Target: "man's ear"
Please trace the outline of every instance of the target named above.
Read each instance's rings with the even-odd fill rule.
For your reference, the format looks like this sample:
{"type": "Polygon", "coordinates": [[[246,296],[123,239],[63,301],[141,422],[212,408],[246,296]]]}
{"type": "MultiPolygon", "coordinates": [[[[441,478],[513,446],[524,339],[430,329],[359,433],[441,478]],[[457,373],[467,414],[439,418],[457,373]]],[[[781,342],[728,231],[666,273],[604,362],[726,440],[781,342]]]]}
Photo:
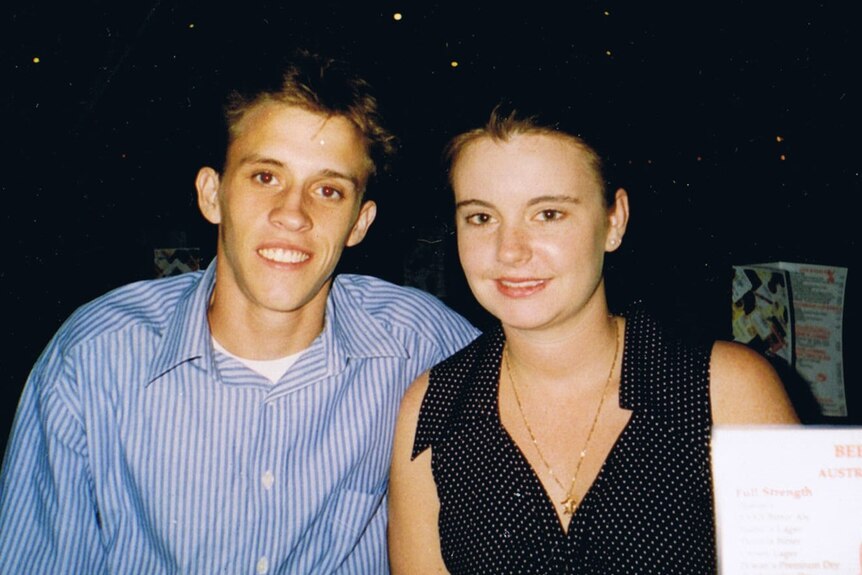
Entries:
{"type": "Polygon", "coordinates": [[[608,209],[609,226],[606,241],[605,250],[609,252],[614,251],[620,246],[625,233],[629,217],[629,206],[627,192],[621,188],[616,191],[614,204],[608,209]]]}
{"type": "Polygon", "coordinates": [[[356,221],[345,243],[346,247],[351,247],[360,243],[364,238],[368,230],[376,217],[377,210],[375,201],[367,200],[362,204],[356,221]]]}
{"type": "Polygon", "coordinates": [[[219,224],[221,220],[219,201],[219,192],[220,180],[219,173],[211,167],[204,167],[199,170],[195,180],[195,185],[197,190],[198,204],[200,210],[205,219],[214,224],[219,224]]]}

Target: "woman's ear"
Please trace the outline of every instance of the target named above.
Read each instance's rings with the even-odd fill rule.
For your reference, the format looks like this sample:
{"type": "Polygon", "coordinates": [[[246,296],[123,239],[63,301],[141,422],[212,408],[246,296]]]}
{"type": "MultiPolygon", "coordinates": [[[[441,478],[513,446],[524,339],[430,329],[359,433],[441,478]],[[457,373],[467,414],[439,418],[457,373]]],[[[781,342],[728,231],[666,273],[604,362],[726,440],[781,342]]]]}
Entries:
{"type": "Polygon", "coordinates": [[[609,226],[606,241],[605,250],[609,252],[614,251],[620,246],[625,233],[629,217],[629,206],[627,192],[621,188],[616,191],[613,205],[609,207],[608,214],[609,226]]]}
{"type": "Polygon", "coordinates": [[[219,201],[219,196],[220,178],[218,172],[210,167],[204,167],[199,170],[195,180],[195,185],[197,190],[198,204],[200,210],[203,216],[210,222],[214,224],[219,224],[221,220],[219,201]]]}

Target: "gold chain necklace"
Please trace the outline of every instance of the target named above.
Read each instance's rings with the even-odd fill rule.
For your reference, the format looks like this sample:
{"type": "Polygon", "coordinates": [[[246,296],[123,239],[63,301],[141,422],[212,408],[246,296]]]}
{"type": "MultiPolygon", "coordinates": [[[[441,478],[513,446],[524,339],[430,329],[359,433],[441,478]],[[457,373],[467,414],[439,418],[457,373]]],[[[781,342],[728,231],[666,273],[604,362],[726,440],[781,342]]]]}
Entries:
{"type": "Polygon", "coordinates": [[[619,352],[619,325],[614,317],[615,337],[615,350],[609,373],[594,417],[583,448],[581,452],[568,491],[560,481],[542,452],[535,436],[526,418],[513,376],[509,361],[508,346],[504,347],[504,357],[507,373],[516,401],[517,406],[525,427],[540,458],[547,469],[550,476],[565,493],[565,498],[560,502],[564,508],[564,513],[569,516],[573,515],[579,503],[574,496],[574,490],[579,470],[586,454],[589,443],[598,421],[601,411],[615,368],[619,352]]]}

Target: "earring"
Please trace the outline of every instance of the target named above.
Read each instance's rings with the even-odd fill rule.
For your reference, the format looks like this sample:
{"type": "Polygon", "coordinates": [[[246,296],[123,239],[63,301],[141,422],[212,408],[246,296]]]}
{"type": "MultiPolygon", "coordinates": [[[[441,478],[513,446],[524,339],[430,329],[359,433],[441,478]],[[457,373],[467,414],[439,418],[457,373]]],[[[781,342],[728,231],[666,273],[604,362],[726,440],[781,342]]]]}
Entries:
{"type": "Polygon", "coordinates": [[[615,238],[611,238],[610,241],[610,245],[612,246],[616,246],[617,244],[617,240],[615,238]]]}

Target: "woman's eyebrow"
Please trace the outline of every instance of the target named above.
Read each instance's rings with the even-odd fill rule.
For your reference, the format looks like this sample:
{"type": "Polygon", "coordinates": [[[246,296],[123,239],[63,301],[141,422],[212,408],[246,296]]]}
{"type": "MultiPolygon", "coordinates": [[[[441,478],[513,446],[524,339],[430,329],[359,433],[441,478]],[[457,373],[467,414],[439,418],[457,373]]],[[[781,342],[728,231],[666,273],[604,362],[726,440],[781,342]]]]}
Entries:
{"type": "Polygon", "coordinates": [[[486,207],[490,208],[494,206],[490,203],[482,200],[474,199],[467,199],[456,203],[456,209],[463,207],[470,206],[486,207]]]}
{"type": "Polygon", "coordinates": [[[576,204],[581,202],[580,198],[568,195],[545,195],[533,198],[528,201],[526,205],[530,206],[541,203],[550,202],[559,202],[576,204]]]}

